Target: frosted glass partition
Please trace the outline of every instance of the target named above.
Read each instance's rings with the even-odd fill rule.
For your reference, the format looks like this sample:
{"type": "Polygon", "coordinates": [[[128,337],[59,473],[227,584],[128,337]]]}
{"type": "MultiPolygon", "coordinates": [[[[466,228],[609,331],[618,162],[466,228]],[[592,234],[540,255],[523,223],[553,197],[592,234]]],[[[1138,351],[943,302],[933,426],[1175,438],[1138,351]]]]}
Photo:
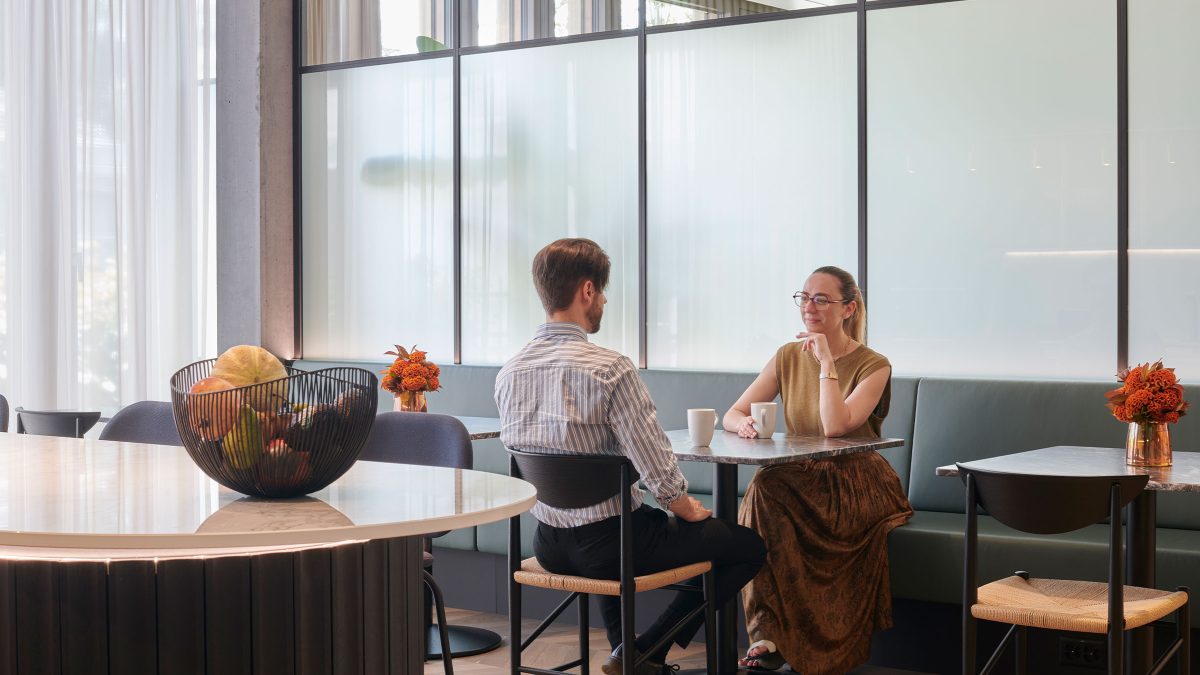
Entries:
{"type": "Polygon", "coordinates": [[[834,264],[856,273],[857,248],[856,53],[854,14],[844,14],[652,35],[648,39],[648,363],[649,367],[756,371],[804,325],[791,297],[813,268],[834,264]]]}
{"type": "Polygon", "coordinates": [[[1003,2],[969,1],[874,11],[868,14],[869,168],[869,333],[873,347],[888,356],[898,373],[1047,378],[1111,378],[1116,364],[1116,155],[1115,4],[1085,0],[1007,0],[1003,2]]]}
{"type": "Polygon", "coordinates": [[[410,346],[417,342],[435,360],[446,362],[453,358],[453,195],[452,60],[430,60],[306,74],[302,76],[303,281],[304,353],[306,358],[385,359],[383,353],[398,342],[410,346]]]}
{"type": "Polygon", "coordinates": [[[1193,0],[1142,0],[1130,4],[1129,30],[1130,88],[1130,269],[1129,358],[1132,363],[1151,361],[1161,357],[1187,382],[1200,380],[1200,189],[1200,90],[1195,86],[1196,64],[1200,62],[1200,46],[1194,38],[1200,30],[1200,5],[1193,0]]]}
{"type": "Polygon", "coordinates": [[[613,264],[605,316],[595,342],[636,358],[638,341],[637,38],[607,40],[467,56],[462,57],[462,356],[465,363],[503,363],[523,345],[545,317],[531,278],[531,260],[538,250],[558,237],[590,237],[607,250],[613,264]]]}

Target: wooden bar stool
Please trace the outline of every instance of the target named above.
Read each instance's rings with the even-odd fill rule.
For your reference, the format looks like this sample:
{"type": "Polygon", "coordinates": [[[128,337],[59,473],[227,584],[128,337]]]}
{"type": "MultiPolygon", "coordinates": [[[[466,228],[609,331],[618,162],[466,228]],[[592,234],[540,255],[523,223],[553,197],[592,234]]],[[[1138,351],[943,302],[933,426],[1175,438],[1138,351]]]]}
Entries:
{"type": "Polygon", "coordinates": [[[616,493],[621,494],[620,527],[620,580],[609,580],[551,573],[542,568],[535,558],[521,559],[520,516],[511,518],[509,530],[509,613],[511,632],[511,674],[530,673],[540,674],[561,673],[578,666],[582,675],[588,675],[588,599],[592,593],[620,597],[622,618],[622,673],[632,675],[645,659],[673,639],[684,625],[703,612],[708,673],[717,673],[716,650],[715,579],[711,562],[701,562],[640,576],[634,576],[633,532],[630,487],[639,477],[627,458],[616,456],[548,454],[530,453],[509,449],[511,475],[525,479],[536,487],[539,501],[555,508],[582,508],[606,501],[616,493]],[[681,620],[639,658],[629,646],[634,644],[634,597],[637,593],[659,589],[701,592],[697,588],[680,583],[702,574],[705,601],[681,620]],[[580,659],[550,669],[532,668],[521,664],[522,653],[573,601],[578,601],[580,659]],[[568,596],[523,641],[521,625],[521,585],[527,585],[567,592],[568,596]]]}
{"type": "Polygon", "coordinates": [[[1025,673],[1027,627],[1108,635],[1108,674],[1124,672],[1124,645],[1128,632],[1175,614],[1176,638],[1150,670],[1158,674],[1173,656],[1182,672],[1190,672],[1190,619],[1187,588],[1166,591],[1123,585],[1121,511],[1146,487],[1148,475],[1086,476],[1053,476],[996,472],[961,464],[957,467],[966,486],[966,524],[963,599],[963,675],[976,675],[976,620],[987,620],[1012,625],[980,673],[991,673],[1008,644],[1016,647],[1016,673],[1025,673]],[[1007,527],[1034,534],[1063,534],[1109,519],[1109,579],[1105,582],[1032,578],[1026,571],[977,587],[977,511],[979,507],[1007,527]]]}

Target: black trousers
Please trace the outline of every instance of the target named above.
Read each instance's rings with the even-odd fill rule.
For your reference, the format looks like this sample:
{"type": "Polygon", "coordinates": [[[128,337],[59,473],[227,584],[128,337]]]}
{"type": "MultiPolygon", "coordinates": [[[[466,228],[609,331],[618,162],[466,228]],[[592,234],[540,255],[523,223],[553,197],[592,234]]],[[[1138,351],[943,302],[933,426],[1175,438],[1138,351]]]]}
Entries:
{"type": "MultiPolygon", "coordinates": [[[[662,510],[644,505],[632,513],[633,527],[634,571],[638,575],[650,574],[671,568],[709,560],[714,566],[718,607],[722,606],[756,575],[767,557],[763,540],[751,529],[720,519],[712,518],[694,523],[671,517],[662,510]]],[[[620,552],[619,517],[611,518],[575,528],[556,528],[539,523],[534,542],[535,555],[544,569],[556,573],[615,580],[620,578],[619,560],[620,552]]],[[[644,652],[690,611],[702,603],[702,594],[680,591],[667,609],[637,641],[638,650],[644,652]]],[[[610,642],[614,649],[621,641],[620,597],[596,596],[610,642]]],[[[704,623],[701,613],[675,636],[675,642],[684,648],[704,623]]],[[[699,586],[702,580],[694,578],[688,584],[699,586]]],[[[666,649],[653,656],[665,659],[666,649]]]]}

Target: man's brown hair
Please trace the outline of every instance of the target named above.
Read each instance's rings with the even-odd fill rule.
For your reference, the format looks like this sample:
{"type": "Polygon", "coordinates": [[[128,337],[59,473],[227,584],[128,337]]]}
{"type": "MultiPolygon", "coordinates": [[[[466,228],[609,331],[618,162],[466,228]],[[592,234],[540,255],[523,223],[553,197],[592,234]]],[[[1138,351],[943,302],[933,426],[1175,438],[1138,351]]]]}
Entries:
{"type": "Polygon", "coordinates": [[[539,251],[533,260],[532,271],[536,288],[546,312],[560,311],[569,307],[580,284],[590,279],[599,291],[603,291],[608,283],[611,264],[608,256],[600,246],[587,238],[565,238],[553,242],[539,251]]]}

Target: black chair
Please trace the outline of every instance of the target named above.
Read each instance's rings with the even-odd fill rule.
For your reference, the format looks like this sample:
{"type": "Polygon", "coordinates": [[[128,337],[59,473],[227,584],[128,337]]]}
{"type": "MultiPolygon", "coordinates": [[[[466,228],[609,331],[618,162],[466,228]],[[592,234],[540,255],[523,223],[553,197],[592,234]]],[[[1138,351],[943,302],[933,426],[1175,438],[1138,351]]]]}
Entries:
{"type": "MultiPolygon", "coordinates": [[[[361,460],[468,469],[473,467],[473,452],[470,437],[464,425],[452,416],[427,413],[387,412],[378,415],[359,458],[361,460]]],[[[425,559],[425,582],[431,593],[438,620],[437,626],[428,625],[426,659],[442,658],[446,673],[453,673],[451,659],[456,656],[467,656],[497,649],[502,643],[502,637],[493,631],[467,626],[447,625],[441,591],[428,569],[432,568],[433,559],[427,539],[425,559]]],[[[429,535],[436,538],[446,532],[429,535]]]]}
{"type": "Polygon", "coordinates": [[[17,407],[15,411],[16,415],[17,433],[50,436],[80,438],[97,423],[101,415],[99,411],[86,412],[82,411],[35,411],[17,407]]]}
{"type": "Polygon", "coordinates": [[[976,620],[988,620],[1012,625],[980,673],[989,674],[1010,642],[1015,646],[1016,673],[1024,673],[1028,627],[1102,634],[1107,635],[1108,674],[1124,672],[1124,646],[1128,631],[1154,623],[1175,612],[1176,638],[1150,671],[1157,673],[1175,656],[1181,672],[1190,672],[1190,619],[1187,587],[1171,592],[1123,585],[1121,509],[1134,499],[1147,485],[1148,475],[1086,476],[1050,476],[995,472],[960,464],[958,468],[966,487],[966,528],[964,549],[963,622],[963,675],[976,675],[976,620]],[[1108,583],[1034,578],[1024,571],[977,588],[977,514],[978,506],[1005,526],[1032,534],[1062,534],[1110,519],[1108,583]]]}
{"type": "Polygon", "coordinates": [[[619,493],[621,497],[620,526],[620,579],[606,580],[549,573],[533,558],[521,560],[520,516],[511,518],[509,530],[509,613],[511,632],[511,673],[558,673],[579,666],[584,674],[588,673],[588,602],[590,593],[621,597],[622,624],[622,672],[632,674],[638,665],[669,642],[685,624],[704,611],[707,672],[718,673],[716,658],[715,580],[712,563],[703,562],[670,569],[649,575],[635,576],[630,486],[640,477],[627,458],[616,456],[549,454],[531,453],[509,449],[511,475],[532,483],[537,490],[537,500],[554,508],[583,508],[603,502],[619,493]],[[640,657],[628,645],[634,645],[634,597],[636,593],[659,589],[699,592],[698,588],[680,583],[702,574],[705,601],[680,621],[640,657]],[[522,667],[521,653],[576,599],[578,603],[580,658],[552,669],[522,667]],[[527,585],[568,592],[568,596],[534,630],[526,640],[521,639],[521,585],[527,585]]]}
{"type": "Polygon", "coordinates": [[[162,445],[183,446],[175,421],[171,403],[159,401],[140,401],[129,405],[117,412],[106,424],[99,435],[99,439],[162,445]]]}
{"type": "Polygon", "coordinates": [[[9,405],[7,399],[2,395],[0,395],[0,432],[8,432],[9,410],[9,405]]]}

